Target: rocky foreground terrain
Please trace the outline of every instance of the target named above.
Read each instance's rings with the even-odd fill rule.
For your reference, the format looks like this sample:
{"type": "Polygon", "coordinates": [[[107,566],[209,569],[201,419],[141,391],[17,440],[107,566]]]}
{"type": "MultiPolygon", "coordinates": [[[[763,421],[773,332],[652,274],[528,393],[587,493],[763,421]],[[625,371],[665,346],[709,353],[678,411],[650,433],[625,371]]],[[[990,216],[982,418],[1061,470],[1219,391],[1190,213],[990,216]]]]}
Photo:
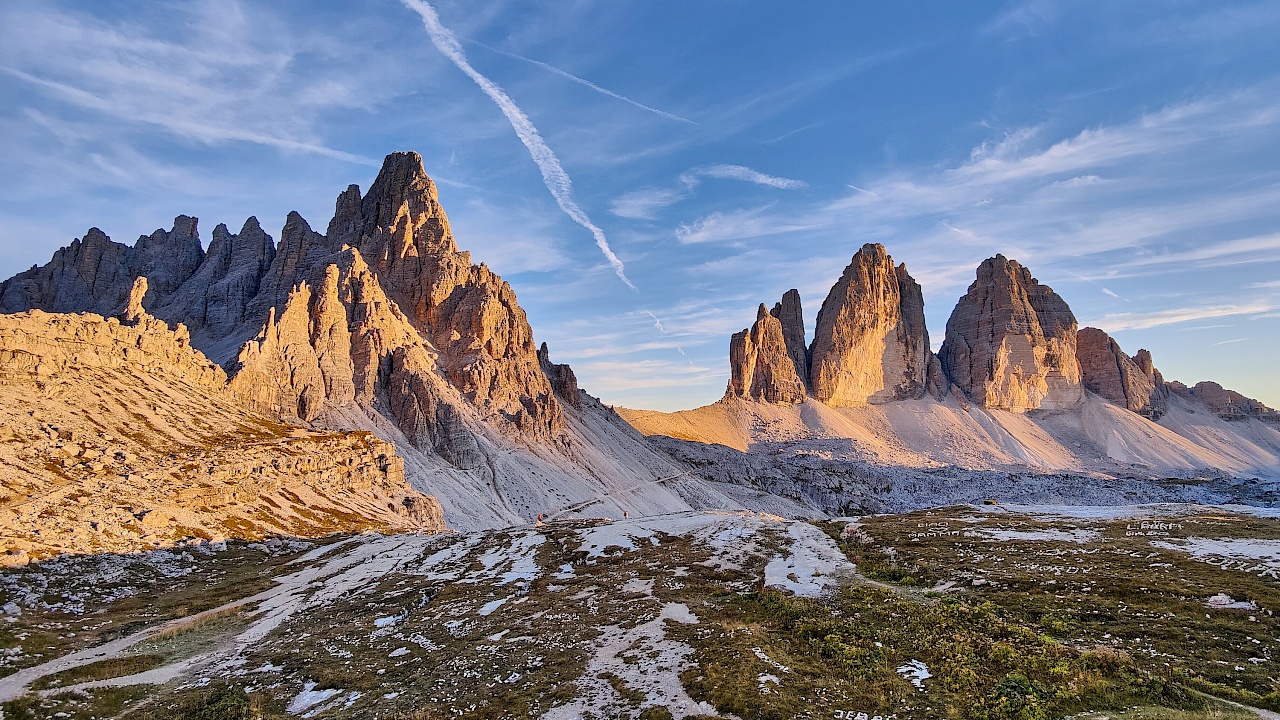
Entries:
{"type": "Polygon", "coordinates": [[[1280,709],[1275,666],[1280,660],[1279,521],[1253,509],[1178,505],[1134,507],[957,506],[895,516],[869,516],[814,524],[747,512],[692,512],[627,520],[565,521],[470,534],[333,537],[317,542],[209,545],[139,555],[70,557],[0,574],[9,620],[0,624],[0,702],[7,718],[59,717],[570,718],[806,717],[823,718],[1253,718],[1244,705],[1280,709]]]}

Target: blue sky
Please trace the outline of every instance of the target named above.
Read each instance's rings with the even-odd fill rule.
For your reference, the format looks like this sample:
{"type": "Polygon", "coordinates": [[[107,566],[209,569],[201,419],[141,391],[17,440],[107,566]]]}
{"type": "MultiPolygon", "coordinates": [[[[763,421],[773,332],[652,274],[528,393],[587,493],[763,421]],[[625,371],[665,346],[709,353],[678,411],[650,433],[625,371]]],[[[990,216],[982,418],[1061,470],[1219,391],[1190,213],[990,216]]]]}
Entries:
{"type": "Polygon", "coordinates": [[[584,388],[613,404],[664,409],[692,407],[718,399],[726,385],[728,337],[793,286],[801,290],[809,328],[827,290],[862,243],[881,242],[922,284],[934,347],[979,261],[998,252],[1020,260],[1067,299],[1081,322],[1110,331],[1128,352],[1147,347],[1166,377],[1190,383],[1208,378],[1280,407],[1280,45],[1280,4],[1273,2],[806,2],[786,5],[722,0],[518,2],[375,0],[357,4],[315,2],[41,2],[0,4],[0,276],[23,270],[95,225],[126,243],[183,213],[198,215],[205,240],[219,221],[236,229],[252,213],[274,237],[291,209],[323,229],[338,191],[353,181],[367,189],[384,154],[401,148],[421,151],[461,244],[509,280],[555,360],[573,364],[584,388]]]}

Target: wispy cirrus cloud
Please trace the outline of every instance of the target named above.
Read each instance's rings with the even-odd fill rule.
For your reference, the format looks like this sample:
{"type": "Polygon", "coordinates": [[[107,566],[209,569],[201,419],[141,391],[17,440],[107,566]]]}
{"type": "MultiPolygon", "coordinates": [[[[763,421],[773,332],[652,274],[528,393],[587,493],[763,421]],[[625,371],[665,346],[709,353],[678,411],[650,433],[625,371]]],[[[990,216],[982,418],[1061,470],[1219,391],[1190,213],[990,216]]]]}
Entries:
{"type": "MultiPolygon", "coordinates": [[[[101,119],[108,118],[120,125],[147,125],[188,141],[209,145],[243,142],[295,153],[308,153],[363,165],[377,165],[376,160],[330,146],[320,139],[315,117],[327,111],[367,106],[372,97],[359,92],[359,77],[337,72],[322,78],[294,69],[296,38],[281,29],[272,43],[259,43],[259,36],[273,25],[268,18],[249,14],[230,0],[208,0],[176,10],[174,20],[189,28],[190,32],[163,36],[148,32],[142,24],[104,22],[88,16],[31,4],[7,5],[0,14],[0,72],[57,102],[96,116],[102,133],[113,132],[101,119]]],[[[312,42],[308,51],[323,53],[323,42],[312,42]]]]}
{"type": "Polygon", "coordinates": [[[704,178],[731,180],[759,185],[776,189],[795,190],[809,187],[804,181],[767,174],[746,166],[729,164],[715,164],[693,168],[682,173],[677,178],[677,184],[667,188],[646,188],[622,194],[611,201],[611,212],[620,217],[649,220],[656,219],[660,210],[690,197],[702,183],[704,178]]]}
{"type": "Polygon", "coordinates": [[[777,235],[826,227],[830,220],[818,217],[808,222],[798,217],[779,218],[768,212],[773,206],[730,212],[714,212],[690,223],[679,225],[674,232],[676,237],[682,244],[689,244],[732,241],[777,235]]]}
{"type": "Polygon", "coordinates": [[[720,164],[693,169],[682,175],[680,179],[686,184],[695,184],[699,178],[712,178],[742,181],[779,189],[802,189],[809,185],[804,181],[774,176],[741,165],[720,164]]]}
{"type": "Polygon", "coordinates": [[[1093,325],[1111,333],[1129,330],[1139,330],[1192,321],[1225,317],[1261,315],[1277,309],[1274,305],[1263,303],[1249,303],[1237,305],[1226,304],[1202,307],[1189,307],[1168,309],[1145,313],[1119,313],[1109,314],[1084,324],[1093,325]]]}

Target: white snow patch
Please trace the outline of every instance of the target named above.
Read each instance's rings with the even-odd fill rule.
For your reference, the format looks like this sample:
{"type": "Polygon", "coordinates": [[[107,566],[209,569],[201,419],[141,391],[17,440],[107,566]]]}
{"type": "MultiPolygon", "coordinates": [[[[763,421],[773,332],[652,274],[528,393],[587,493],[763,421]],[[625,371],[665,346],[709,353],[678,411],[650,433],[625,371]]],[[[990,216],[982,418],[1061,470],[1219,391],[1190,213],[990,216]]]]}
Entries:
{"type": "Polygon", "coordinates": [[[467,579],[466,582],[478,582],[483,579],[499,578],[498,584],[503,585],[518,581],[529,583],[541,576],[541,570],[536,561],[537,548],[545,542],[545,537],[540,533],[530,530],[515,536],[509,546],[491,548],[480,556],[479,560],[484,567],[481,572],[467,579]]]}
{"type": "Polygon", "coordinates": [[[505,597],[486,603],[479,609],[478,614],[482,616],[488,616],[509,600],[510,599],[505,597]]]}
{"type": "Polygon", "coordinates": [[[856,567],[850,562],[827,534],[811,524],[797,521],[789,524],[787,534],[791,541],[788,557],[775,557],[767,565],[765,571],[765,585],[781,588],[803,597],[818,597],[837,588],[842,577],[856,572],[856,567]]]}
{"type": "Polygon", "coordinates": [[[407,617],[407,614],[400,614],[402,615],[389,616],[377,618],[374,621],[375,627],[380,629],[390,627],[396,625],[407,617]]]}
{"type": "Polygon", "coordinates": [[[312,681],[307,681],[298,695],[293,698],[286,708],[286,712],[293,714],[299,714],[318,704],[326,701],[342,692],[342,690],[334,689],[314,690],[316,683],[312,681]]]}
{"type": "Polygon", "coordinates": [[[399,647],[390,653],[388,657],[392,658],[401,657],[409,654],[410,652],[407,647],[399,647]]]}
{"type": "Polygon", "coordinates": [[[745,523],[759,523],[763,516],[750,512],[735,512],[709,511],[705,512],[688,512],[638,518],[594,526],[581,532],[583,543],[580,549],[592,559],[604,556],[608,548],[619,548],[624,551],[632,551],[636,549],[635,541],[644,541],[656,545],[659,541],[658,535],[689,536],[708,541],[717,533],[734,532],[733,527],[740,527],[745,523]]]}
{"type": "Polygon", "coordinates": [[[684,689],[679,677],[681,672],[691,666],[693,648],[683,643],[667,639],[665,635],[665,620],[695,625],[697,619],[684,604],[666,604],[653,620],[630,629],[611,626],[602,628],[601,645],[588,661],[586,671],[576,683],[581,694],[571,702],[551,709],[543,717],[549,720],[575,720],[585,717],[614,717],[626,708],[626,702],[608,681],[601,679],[599,675],[611,673],[621,679],[627,687],[645,695],[640,708],[664,707],[677,719],[695,715],[720,716],[710,704],[693,700],[684,689]]]}
{"type": "Polygon", "coordinates": [[[906,679],[910,681],[913,686],[920,690],[924,690],[924,681],[933,677],[925,663],[919,660],[912,660],[907,663],[897,668],[897,673],[906,679]]]}
{"type": "Polygon", "coordinates": [[[649,595],[653,595],[654,579],[648,579],[632,578],[621,587],[621,591],[625,594],[636,594],[634,593],[649,595]]]}

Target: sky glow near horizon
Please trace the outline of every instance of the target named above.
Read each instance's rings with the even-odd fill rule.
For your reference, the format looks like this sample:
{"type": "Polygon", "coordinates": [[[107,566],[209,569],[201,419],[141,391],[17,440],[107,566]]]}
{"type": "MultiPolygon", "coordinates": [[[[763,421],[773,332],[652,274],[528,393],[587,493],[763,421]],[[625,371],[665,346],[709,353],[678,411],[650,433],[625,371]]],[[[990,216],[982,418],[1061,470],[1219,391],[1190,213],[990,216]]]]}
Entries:
{"type": "Polygon", "coordinates": [[[372,0],[355,16],[336,2],[202,0],[155,11],[129,2],[38,1],[0,6],[0,277],[40,263],[94,225],[126,244],[185,213],[198,216],[206,244],[218,222],[236,231],[250,214],[276,239],[290,209],[322,229],[347,183],[368,188],[386,152],[417,149],[436,183],[459,245],[509,280],[554,361],[572,363],[583,388],[612,404],[673,410],[711,403],[725,390],[728,339],[792,286],[800,290],[809,329],[827,291],[863,242],[879,242],[921,282],[933,346],[981,260],[997,253],[1019,260],[1066,299],[1081,322],[1108,330],[1129,354],[1147,347],[1166,378],[1192,383],[1208,379],[1280,407],[1280,82],[1280,6],[1272,2],[939,2],[928,4],[813,2],[794,9],[766,3],[559,3],[372,0]],[[475,77],[438,48],[421,8],[431,8],[475,77]]]}

